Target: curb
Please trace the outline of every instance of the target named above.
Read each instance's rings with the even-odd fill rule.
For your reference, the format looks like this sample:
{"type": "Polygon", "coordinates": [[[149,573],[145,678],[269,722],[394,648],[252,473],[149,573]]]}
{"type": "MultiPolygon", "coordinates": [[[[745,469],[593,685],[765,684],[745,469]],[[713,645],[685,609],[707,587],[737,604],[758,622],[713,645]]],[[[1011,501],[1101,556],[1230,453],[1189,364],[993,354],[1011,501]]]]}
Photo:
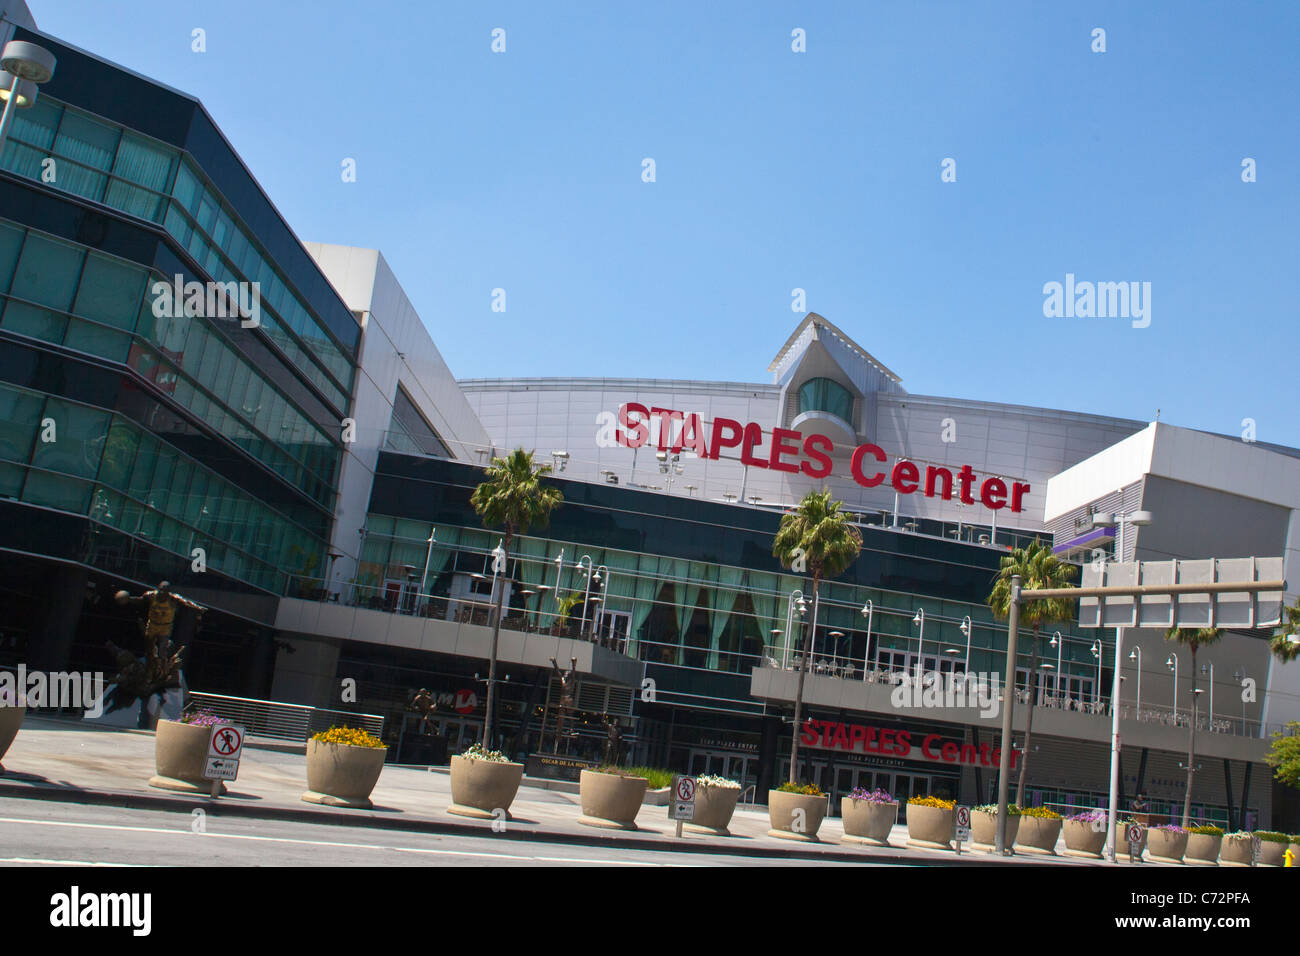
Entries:
{"type": "Polygon", "coordinates": [[[764,858],[919,866],[1037,866],[1052,865],[1022,860],[1003,861],[967,859],[968,854],[946,858],[922,858],[901,854],[868,854],[843,850],[807,851],[795,845],[787,847],[768,847],[739,844],[734,847],[712,843],[671,842],[663,838],[651,839],[632,836],[608,836],[594,830],[591,834],[573,834],[550,830],[493,832],[489,826],[399,817],[393,819],[322,809],[246,805],[199,796],[182,798],[159,795],[14,784],[0,780],[0,797],[19,798],[158,811],[191,811],[199,807],[216,818],[225,815],[245,818],[362,827],[385,830],[468,836],[489,836],[512,841],[580,845],[764,858]]]}

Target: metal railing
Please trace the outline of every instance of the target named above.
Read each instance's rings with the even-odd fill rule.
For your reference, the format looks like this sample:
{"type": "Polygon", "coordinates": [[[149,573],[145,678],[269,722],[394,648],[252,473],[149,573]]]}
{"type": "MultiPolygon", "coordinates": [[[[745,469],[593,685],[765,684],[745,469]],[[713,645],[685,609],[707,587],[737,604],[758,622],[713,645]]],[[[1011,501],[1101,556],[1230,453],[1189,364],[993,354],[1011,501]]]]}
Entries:
{"type": "Polygon", "coordinates": [[[282,702],[268,701],[205,693],[191,692],[189,698],[194,705],[210,710],[218,716],[244,726],[246,734],[298,742],[305,741],[318,732],[326,730],[335,725],[358,727],[378,737],[382,736],[384,716],[336,710],[282,702]]]}

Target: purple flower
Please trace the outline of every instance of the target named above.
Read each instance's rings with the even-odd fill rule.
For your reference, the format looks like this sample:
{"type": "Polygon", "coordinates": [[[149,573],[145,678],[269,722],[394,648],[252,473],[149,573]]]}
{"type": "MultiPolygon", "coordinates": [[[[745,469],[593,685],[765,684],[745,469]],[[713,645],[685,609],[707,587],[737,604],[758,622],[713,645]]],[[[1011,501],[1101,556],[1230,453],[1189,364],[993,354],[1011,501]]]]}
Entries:
{"type": "Polygon", "coordinates": [[[180,722],[193,726],[208,728],[231,722],[227,719],[219,716],[205,708],[185,714],[180,718],[180,722]]]}
{"type": "Polygon", "coordinates": [[[1183,827],[1173,824],[1166,824],[1153,827],[1150,829],[1165,831],[1175,833],[1186,833],[1187,831],[1183,827]]]}
{"type": "Polygon", "coordinates": [[[896,802],[895,798],[890,795],[887,791],[879,788],[869,791],[862,787],[855,787],[847,796],[849,799],[879,804],[892,803],[896,802]]]}
{"type": "Polygon", "coordinates": [[[1107,811],[1098,809],[1082,812],[1065,818],[1070,821],[1090,823],[1107,818],[1107,811]]]}

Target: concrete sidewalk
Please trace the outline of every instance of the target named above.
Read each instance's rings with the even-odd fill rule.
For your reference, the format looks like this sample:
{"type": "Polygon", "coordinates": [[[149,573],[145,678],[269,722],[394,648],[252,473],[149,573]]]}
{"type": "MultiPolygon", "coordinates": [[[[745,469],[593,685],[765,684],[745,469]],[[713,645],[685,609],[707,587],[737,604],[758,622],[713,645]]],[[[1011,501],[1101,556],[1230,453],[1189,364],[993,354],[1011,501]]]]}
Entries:
{"type": "Polygon", "coordinates": [[[450,777],[445,767],[431,770],[386,766],[372,795],[374,810],[357,810],[325,807],[300,800],[306,787],[305,760],[300,748],[252,739],[245,747],[237,781],[228,783],[230,793],[216,800],[150,788],[146,782],[155,773],[152,732],[87,727],[62,721],[29,717],[3,760],[5,772],[0,778],[0,798],[6,796],[189,812],[200,806],[214,818],[226,815],[402,830],[616,847],[737,854],[809,861],[832,859],[913,865],[979,864],[984,865],[1096,865],[1095,861],[1021,856],[1007,860],[982,853],[956,853],[906,848],[906,827],[894,827],[890,848],[863,847],[843,842],[840,818],[828,818],[819,829],[820,844],[797,842],[766,836],[769,828],[766,808],[738,807],[731,825],[731,838],[688,834],[678,841],[666,807],[644,806],[637,817],[638,831],[609,831],[578,824],[580,810],[578,794],[525,785],[520,788],[503,833],[494,831],[492,821],[475,821],[445,813],[450,801],[450,777]]]}

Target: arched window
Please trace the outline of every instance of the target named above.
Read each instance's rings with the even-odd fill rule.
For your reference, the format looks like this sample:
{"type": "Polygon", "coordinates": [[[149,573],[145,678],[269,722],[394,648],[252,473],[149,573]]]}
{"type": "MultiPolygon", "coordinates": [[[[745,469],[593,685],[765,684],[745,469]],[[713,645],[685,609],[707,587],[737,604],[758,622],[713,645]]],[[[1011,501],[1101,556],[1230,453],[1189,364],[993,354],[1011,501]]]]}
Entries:
{"type": "Polygon", "coordinates": [[[823,411],[835,416],[846,422],[851,423],[853,399],[851,393],[842,386],[832,380],[824,378],[814,378],[803,384],[798,391],[798,406],[800,414],[810,411],[823,411]]]}

